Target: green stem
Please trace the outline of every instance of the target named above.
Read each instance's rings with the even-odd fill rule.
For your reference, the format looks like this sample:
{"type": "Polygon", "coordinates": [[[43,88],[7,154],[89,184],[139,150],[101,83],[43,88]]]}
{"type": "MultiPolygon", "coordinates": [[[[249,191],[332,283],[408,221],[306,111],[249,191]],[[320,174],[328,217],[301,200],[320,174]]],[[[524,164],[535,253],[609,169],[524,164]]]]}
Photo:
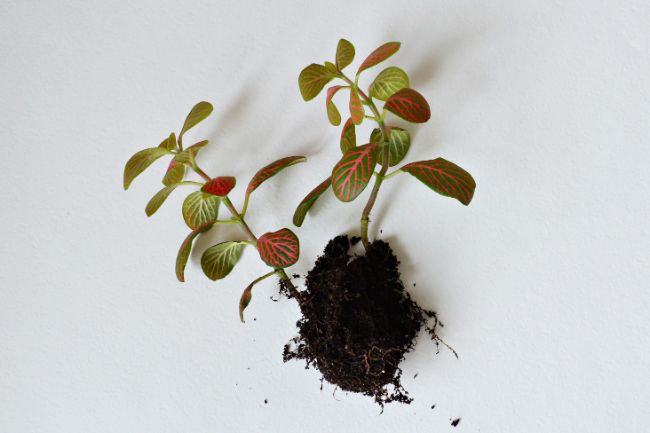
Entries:
{"type": "MultiPolygon", "coordinates": [[[[380,171],[377,175],[369,198],[363,210],[360,221],[360,225],[361,237],[363,245],[367,249],[369,244],[368,229],[370,220],[369,215],[377,199],[378,193],[389,166],[389,151],[388,146],[385,146],[382,153],[382,167],[380,171]]],[[[380,130],[382,137],[382,142],[388,141],[388,134],[384,122],[383,117],[370,97],[368,97],[362,89],[356,88],[360,97],[369,107],[373,113],[380,130]]],[[[342,79],[352,86],[357,86],[348,77],[341,73],[342,79]]]]}

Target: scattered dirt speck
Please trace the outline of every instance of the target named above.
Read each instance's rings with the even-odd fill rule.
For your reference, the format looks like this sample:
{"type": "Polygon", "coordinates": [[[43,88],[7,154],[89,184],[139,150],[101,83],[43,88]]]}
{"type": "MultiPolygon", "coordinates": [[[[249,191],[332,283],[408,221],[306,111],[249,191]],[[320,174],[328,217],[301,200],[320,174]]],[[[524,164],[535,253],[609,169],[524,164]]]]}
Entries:
{"type": "Polygon", "coordinates": [[[451,422],[451,426],[456,427],[460,423],[461,419],[462,418],[457,418],[452,421],[451,422]]]}

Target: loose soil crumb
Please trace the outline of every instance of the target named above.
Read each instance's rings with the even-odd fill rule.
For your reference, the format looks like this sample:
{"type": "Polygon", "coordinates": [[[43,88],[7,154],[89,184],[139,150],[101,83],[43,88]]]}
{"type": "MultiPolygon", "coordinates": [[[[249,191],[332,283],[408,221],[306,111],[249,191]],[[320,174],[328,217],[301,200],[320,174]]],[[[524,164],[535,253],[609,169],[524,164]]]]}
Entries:
{"type": "Polygon", "coordinates": [[[306,368],[313,366],[321,372],[324,379],[345,391],[361,393],[373,397],[380,406],[395,401],[409,404],[412,400],[400,382],[402,371],[398,366],[405,354],[413,348],[416,334],[424,326],[436,342],[435,327],[426,327],[428,320],[436,317],[434,312],[425,310],[412,300],[401,282],[398,267],[399,263],[387,242],[379,241],[371,242],[364,256],[352,256],[349,252],[351,246],[357,243],[360,239],[339,236],[329,242],[324,252],[306,278],[306,290],[301,293],[301,309],[304,317],[297,323],[300,334],[284,347],[284,362],[297,358],[306,361],[306,368]]]}
{"type": "Polygon", "coordinates": [[[435,409],[436,405],[435,404],[431,406],[431,410],[435,409]]]}
{"type": "Polygon", "coordinates": [[[459,423],[461,419],[462,418],[457,418],[452,421],[451,420],[451,425],[454,427],[456,427],[459,423]]]}

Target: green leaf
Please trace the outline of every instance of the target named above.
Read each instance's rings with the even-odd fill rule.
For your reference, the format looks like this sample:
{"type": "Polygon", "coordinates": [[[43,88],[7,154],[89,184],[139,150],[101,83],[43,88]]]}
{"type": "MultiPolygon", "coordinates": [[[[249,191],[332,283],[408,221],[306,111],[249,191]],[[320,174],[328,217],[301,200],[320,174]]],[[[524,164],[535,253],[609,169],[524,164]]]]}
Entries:
{"type": "Polygon", "coordinates": [[[332,172],[332,186],[336,197],[340,200],[346,202],[354,200],[365,188],[371,180],[376,162],[377,145],[373,142],[365,145],[348,150],[341,159],[335,166],[332,172]]]}
{"type": "Polygon", "coordinates": [[[179,184],[173,184],[167,186],[163,188],[154,195],[150,200],[146,206],[145,211],[148,217],[152,216],[161,206],[165,201],[171,193],[179,184]]]}
{"type": "Polygon", "coordinates": [[[277,231],[266,233],[259,237],[257,244],[260,257],[267,265],[276,268],[284,268],[292,265],[296,263],[299,257],[299,241],[297,237],[289,228],[284,228],[277,231]]]}
{"type": "MultiPolygon", "coordinates": [[[[394,166],[402,161],[409,149],[410,145],[410,136],[409,132],[401,128],[395,127],[387,127],[389,138],[387,144],[389,151],[389,166],[394,166]]],[[[381,131],[376,127],[371,133],[370,142],[381,144],[381,131]]],[[[378,163],[382,163],[381,157],[379,159],[378,163]]]]}
{"type": "Polygon", "coordinates": [[[341,123],[341,117],[339,111],[335,105],[332,101],[333,96],[342,88],[346,86],[333,86],[328,89],[326,95],[326,107],[329,121],[332,125],[337,126],[341,123]]]}
{"type": "Polygon", "coordinates": [[[184,271],[191,252],[192,245],[193,241],[198,235],[207,231],[211,229],[213,225],[212,223],[206,223],[191,232],[185,239],[181,245],[177,254],[175,270],[177,278],[180,282],[184,282],[184,271]]]}
{"type": "Polygon", "coordinates": [[[209,116],[213,110],[213,105],[207,102],[203,101],[196,104],[191,110],[186,119],[179,135],[179,140],[183,138],[184,133],[195,126],[209,116]]]}
{"type": "Polygon", "coordinates": [[[134,179],[155,161],[164,155],[171,154],[171,152],[165,148],[157,147],[155,148],[149,148],[138,152],[131,157],[127,162],[124,169],[123,182],[124,189],[127,190],[134,179]]]}
{"type": "Polygon", "coordinates": [[[215,221],[217,219],[220,200],[217,196],[199,191],[195,191],[187,196],[183,203],[182,210],[183,217],[186,223],[190,228],[195,229],[206,223],[215,221]]]}
{"type": "Polygon", "coordinates": [[[306,158],[303,156],[290,156],[278,160],[271,163],[259,170],[253,177],[249,183],[246,192],[247,197],[264,182],[286,168],[299,163],[305,162],[306,158]]]}
{"type": "Polygon", "coordinates": [[[408,76],[403,70],[397,67],[388,67],[378,74],[378,75],[369,87],[370,96],[377,99],[384,101],[398,91],[404,88],[408,88],[410,84],[408,76]]]}
{"type": "Polygon", "coordinates": [[[204,272],[207,277],[214,281],[226,277],[234,267],[240,258],[245,244],[237,241],[227,241],[215,245],[207,249],[203,254],[201,260],[201,265],[204,272]]]}
{"type": "Polygon", "coordinates": [[[172,132],[169,137],[168,137],[162,141],[158,147],[167,149],[168,150],[175,150],[177,142],[176,141],[176,137],[174,133],[172,132]]]}
{"type": "Polygon", "coordinates": [[[409,88],[404,88],[392,95],[386,102],[384,106],[384,109],[392,112],[403,119],[415,123],[422,123],[428,121],[430,117],[430,110],[429,105],[426,100],[421,94],[414,90],[409,88]]]}
{"type": "Polygon", "coordinates": [[[340,71],[341,70],[351,64],[354,59],[355,53],[355,49],[352,43],[344,39],[340,39],[337,46],[336,55],[336,65],[340,71]]]}
{"type": "Polygon", "coordinates": [[[360,66],[357,72],[357,76],[364,70],[369,68],[387,59],[399,50],[401,44],[398,42],[388,42],[378,48],[369,55],[360,66]]]}
{"type": "Polygon", "coordinates": [[[358,92],[356,88],[352,88],[350,94],[349,108],[350,112],[350,116],[354,124],[357,125],[361,124],[364,118],[365,112],[359,96],[358,92]]]}
{"type": "Polygon", "coordinates": [[[299,227],[303,224],[306,215],[312,206],[321,195],[328,189],[331,184],[331,177],[328,178],[311,191],[301,202],[296,209],[293,216],[293,224],[299,227]]]}
{"type": "Polygon", "coordinates": [[[328,61],[327,61],[323,63],[325,67],[332,75],[337,76],[339,75],[339,72],[336,66],[332,63],[328,61]]]}
{"type": "Polygon", "coordinates": [[[318,95],[327,83],[333,79],[335,75],[324,66],[315,63],[308,66],[301,71],[298,81],[301,94],[305,101],[309,101],[318,95]]]}
{"type": "Polygon", "coordinates": [[[467,205],[471,202],[476,186],[475,181],[469,173],[457,165],[442,158],[438,158],[434,160],[421,161],[409,163],[399,170],[409,173],[430,188],[442,195],[454,198],[460,201],[462,204],[467,205]]]}
{"type": "Polygon", "coordinates": [[[183,151],[177,154],[174,158],[175,161],[185,164],[189,164],[192,166],[196,163],[195,158],[199,151],[209,143],[207,139],[194,144],[183,151]]]}
{"type": "Polygon", "coordinates": [[[162,183],[167,186],[181,182],[185,176],[186,168],[184,164],[180,163],[174,159],[172,159],[164,176],[162,183]]]}
{"type": "Polygon", "coordinates": [[[346,122],[342,130],[340,142],[340,146],[342,153],[345,153],[352,148],[356,147],[356,136],[355,125],[350,117],[346,122]]]}

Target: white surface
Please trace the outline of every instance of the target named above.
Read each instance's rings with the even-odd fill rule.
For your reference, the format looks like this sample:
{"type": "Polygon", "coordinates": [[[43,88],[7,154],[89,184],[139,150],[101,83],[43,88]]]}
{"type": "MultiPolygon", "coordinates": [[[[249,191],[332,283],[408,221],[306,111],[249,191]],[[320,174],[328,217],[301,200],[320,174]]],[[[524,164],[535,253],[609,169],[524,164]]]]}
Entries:
{"type": "MultiPolygon", "coordinates": [[[[646,1],[446,1],[349,3],[342,2],[69,2],[4,0],[0,5],[0,127],[3,142],[0,288],[0,432],[10,433],[53,432],[393,432],[397,431],[536,432],[643,432],[650,421],[649,225],[650,4],[646,1]],[[300,69],[311,62],[332,59],[338,37],[346,37],[357,46],[357,62],[385,40],[402,40],[402,50],[388,63],[402,66],[432,105],[432,121],[418,128],[408,161],[443,156],[469,169],[479,183],[474,202],[467,208],[432,193],[408,176],[399,177],[384,188],[372,232],[382,231],[399,252],[405,281],[418,301],[438,311],[445,323],[444,338],[460,352],[460,361],[423,339],[404,362],[405,384],[416,401],[410,406],[389,405],[383,415],[369,399],[320,389],[317,372],[281,362],[281,346],[294,335],[298,308],[288,300],[269,301],[275,290],[270,280],[257,288],[246,325],[237,322],[237,302],[243,286],[266,269],[249,250],[229,280],[215,284],[204,278],[193,254],[184,285],[174,280],[175,251],[187,231],[179,215],[182,194],[176,193],[151,220],[144,217],[143,206],[159,186],[163,163],[136,180],[127,194],[121,188],[122,167],[129,156],[179,128],[188,109],[201,98],[215,103],[215,114],[190,135],[214,141],[200,158],[209,173],[238,176],[237,205],[250,175],[261,165],[285,155],[306,154],[310,159],[255,192],[249,222],[258,233],[288,225],[294,206],[338,158],[338,129],[327,125],[322,95],[311,104],[301,101],[296,82],[300,69]],[[463,417],[455,430],[448,420],[463,417]]],[[[362,201],[343,206],[330,196],[321,200],[300,230],[304,255],[294,270],[304,274],[329,237],[356,229],[362,201]]]]}

